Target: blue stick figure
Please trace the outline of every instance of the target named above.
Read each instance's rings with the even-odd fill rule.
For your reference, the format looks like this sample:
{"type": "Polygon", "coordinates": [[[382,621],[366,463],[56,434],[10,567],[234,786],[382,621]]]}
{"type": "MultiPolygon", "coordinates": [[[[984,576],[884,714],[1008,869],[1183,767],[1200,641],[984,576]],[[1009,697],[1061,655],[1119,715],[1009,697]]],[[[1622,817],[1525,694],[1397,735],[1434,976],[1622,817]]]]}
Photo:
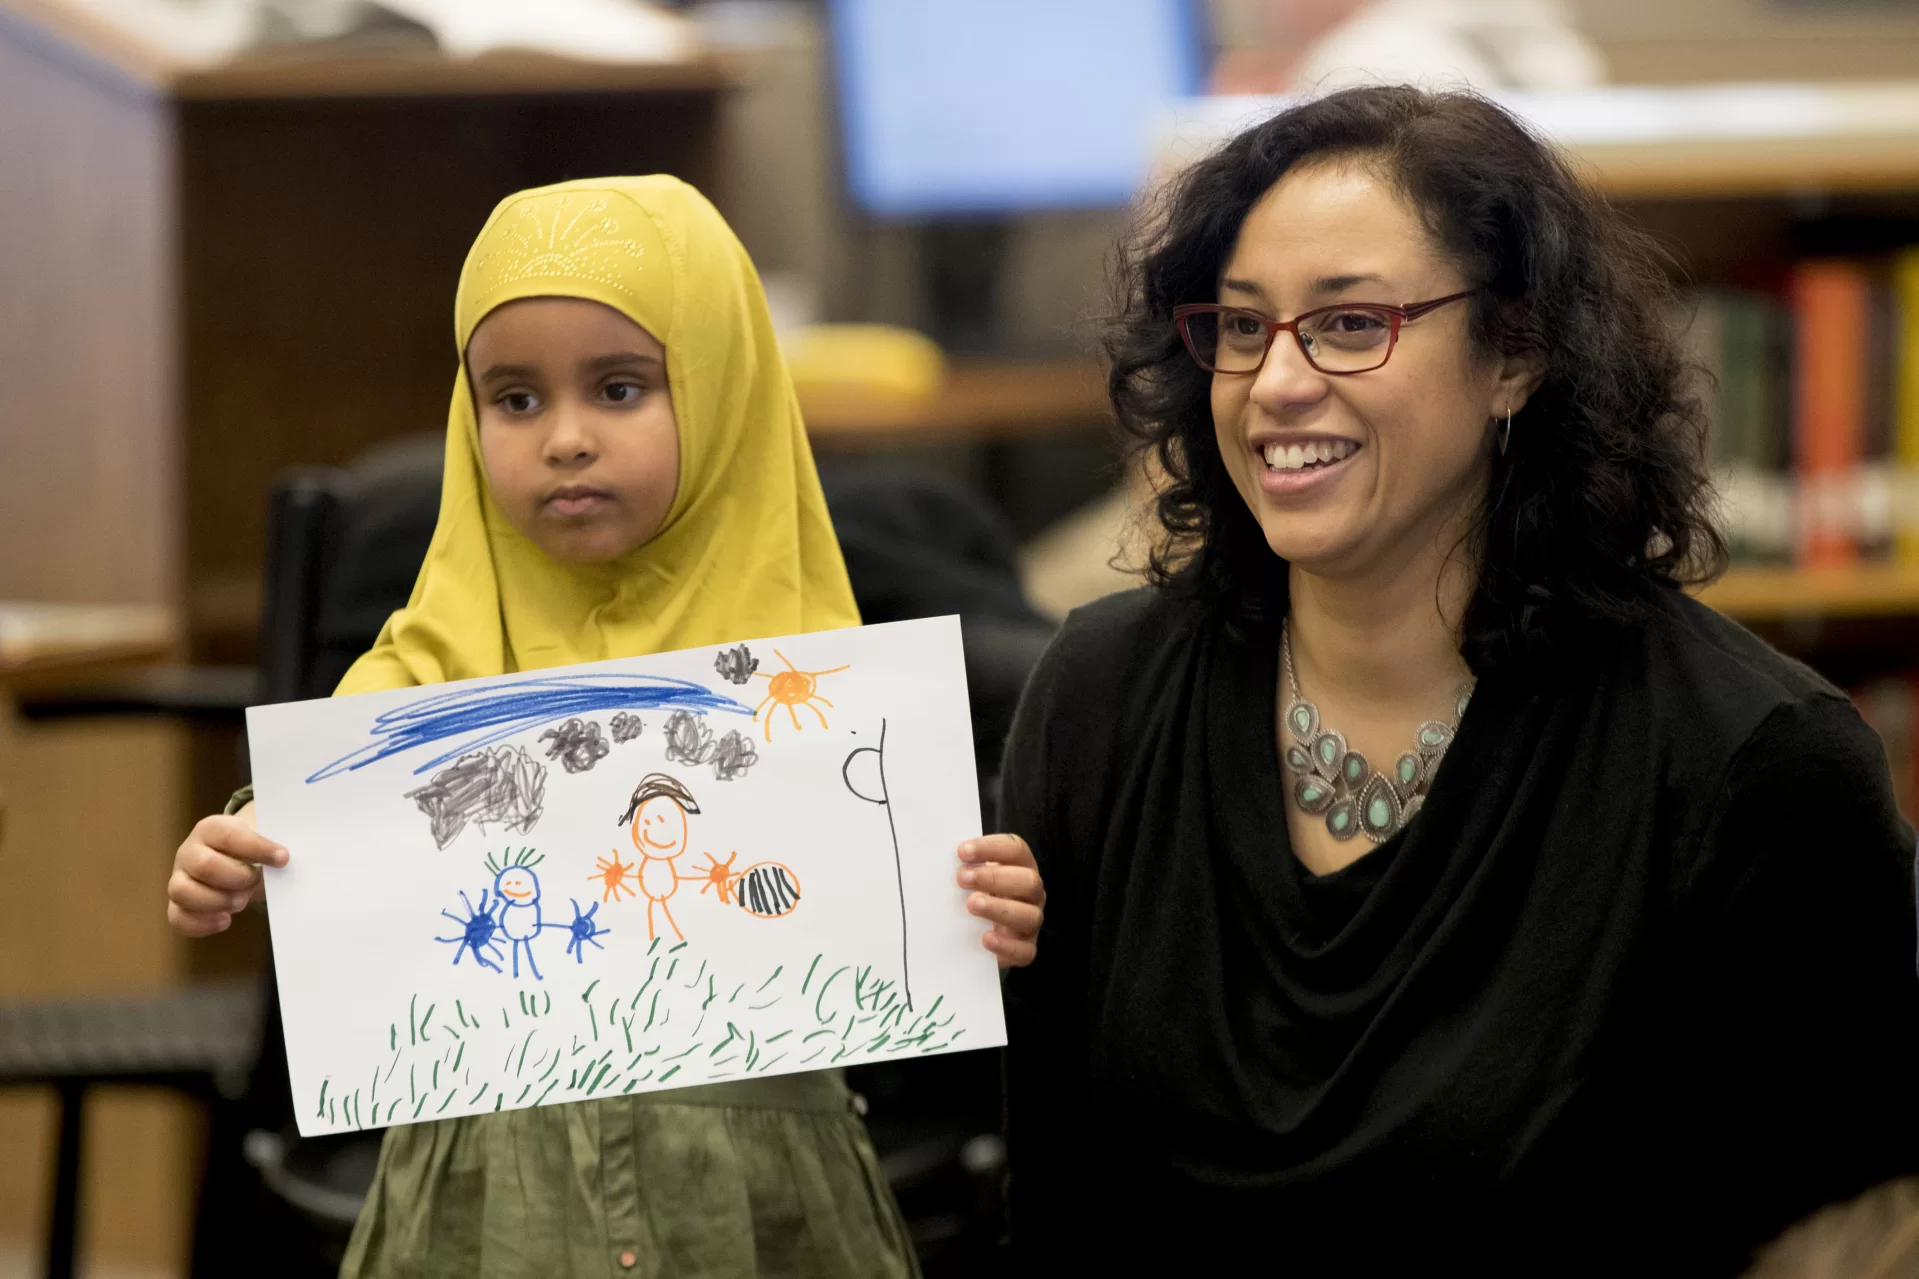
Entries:
{"type": "Polygon", "coordinates": [[[442,915],[459,925],[458,936],[435,938],[442,943],[456,944],[455,965],[470,951],[478,964],[495,972],[504,972],[503,964],[510,963],[513,977],[519,978],[522,953],[530,974],[537,980],[544,980],[535,960],[532,944],[544,929],[559,929],[570,935],[565,952],[583,964],[585,944],[605,949],[597,939],[612,931],[596,924],[597,903],[583,913],[576,899],[571,901],[574,916],[570,924],[544,921],[539,880],[532,867],[544,859],[527,847],[508,856],[504,864],[490,854],[485,866],[494,876],[491,905],[488,900],[489,889],[481,891],[477,908],[464,892],[460,894],[466,913],[463,917],[443,909],[442,915]]]}
{"type": "Polygon", "coordinates": [[[520,976],[520,956],[524,952],[528,968],[536,980],[544,980],[535,963],[531,944],[543,928],[539,880],[531,868],[544,858],[523,848],[501,867],[489,856],[488,869],[495,870],[494,891],[496,897],[499,932],[511,944],[510,959],[514,978],[520,976]]]}

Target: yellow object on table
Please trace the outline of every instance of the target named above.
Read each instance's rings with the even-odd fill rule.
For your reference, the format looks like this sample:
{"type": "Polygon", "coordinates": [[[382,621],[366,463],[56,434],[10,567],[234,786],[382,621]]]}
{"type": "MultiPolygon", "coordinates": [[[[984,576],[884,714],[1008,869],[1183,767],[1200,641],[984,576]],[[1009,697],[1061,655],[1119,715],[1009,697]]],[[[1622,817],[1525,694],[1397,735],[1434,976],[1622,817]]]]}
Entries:
{"type": "Polygon", "coordinates": [[[878,324],[822,324],[794,329],[783,337],[782,345],[804,418],[885,426],[915,422],[926,415],[938,399],[946,379],[946,359],[936,342],[913,330],[878,324]]]}

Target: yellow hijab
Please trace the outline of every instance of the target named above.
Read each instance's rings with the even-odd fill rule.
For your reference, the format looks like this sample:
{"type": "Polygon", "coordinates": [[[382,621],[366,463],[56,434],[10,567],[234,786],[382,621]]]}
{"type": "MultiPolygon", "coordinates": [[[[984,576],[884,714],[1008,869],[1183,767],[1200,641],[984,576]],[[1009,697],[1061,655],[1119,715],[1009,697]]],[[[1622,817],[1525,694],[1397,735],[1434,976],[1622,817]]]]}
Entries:
{"type": "Polygon", "coordinates": [[[390,617],[373,648],[352,666],[336,691],[348,694],[855,625],[859,617],[826,510],[795,396],[774,336],[762,288],[744,248],[707,199],[674,177],[653,176],[576,181],[517,193],[496,206],[465,261],[456,297],[456,338],[462,359],[450,404],[439,521],[408,604],[390,617]],[[463,353],[479,321],[503,303],[535,296],[583,297],[617,309],[663,342],[678,431],[681,471],[676,494],[659,532],[644,545],[605,565],[571,565],[554,562],[506,521],[485,480],[463,353]]]}

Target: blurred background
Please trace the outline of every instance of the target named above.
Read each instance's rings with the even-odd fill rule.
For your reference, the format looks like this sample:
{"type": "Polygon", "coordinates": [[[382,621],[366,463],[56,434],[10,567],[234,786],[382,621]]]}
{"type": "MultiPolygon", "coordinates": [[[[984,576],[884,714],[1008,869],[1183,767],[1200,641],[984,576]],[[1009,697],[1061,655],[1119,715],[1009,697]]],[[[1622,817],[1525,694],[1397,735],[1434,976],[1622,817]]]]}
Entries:
{"type": "MultiPolygon", "coordinates": [[[[1143,482],[1121,463],[1094,354],[1109,252],[1142,192],[1293,95],[1381,78],[1489,91],[1568,147],[1594,182],[1669,248],[1714,424],[1714,465],[1739,562],[1705,598],[1847,687],[1880,732],[1909,818],[1919,786],[1919,2],[1881,0],[711,0],[0,0],[0,1275],[327,1274],[370,1172],[370,1145],[300,1143],[279,1097],[264,919],[196,945],[169,936],[161,893],[174,847],[245,778],[243,707],[323,692],[408,589],[432,525],[459,262],[490,207],[510,190],[571,177],[668,170],[712,195],[763,270],[862,608],[869,620],[961,614],[988,821],[1000,741],[1023,675],[1066,609],[1129,582],[1143,482]]],[[[1001,1147],[996,1054],[974,1053],[856,1079],[930,1276],[993,1273],[1001,1147]]]]}

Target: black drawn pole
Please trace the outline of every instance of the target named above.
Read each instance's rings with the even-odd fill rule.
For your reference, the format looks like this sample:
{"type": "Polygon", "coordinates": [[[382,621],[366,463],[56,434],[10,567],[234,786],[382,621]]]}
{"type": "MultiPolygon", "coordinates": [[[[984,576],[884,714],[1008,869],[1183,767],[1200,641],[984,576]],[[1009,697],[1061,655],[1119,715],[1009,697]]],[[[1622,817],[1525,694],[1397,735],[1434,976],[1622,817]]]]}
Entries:
{"type": "Polygon", "coordinates": [[[903,871],[895,822],[890,803],[890,792],[886,778],[884,759],[886,721],[882,718],[879,747],[860,747],[847,755],[842,768],[843,781],[850,793],[862,800],[881,806],[886,812],[894,858],[900,915],[902,958],[902,985],[907,1011],[913,1008],[910,982],[910,963],[908,955],[908,925],[903,883],[903,871]],[[879,774],[880,794],[878,798],[865,794],[853,782],[850,772],[854,759],[868,752],[875,756],[879,774]]]}

